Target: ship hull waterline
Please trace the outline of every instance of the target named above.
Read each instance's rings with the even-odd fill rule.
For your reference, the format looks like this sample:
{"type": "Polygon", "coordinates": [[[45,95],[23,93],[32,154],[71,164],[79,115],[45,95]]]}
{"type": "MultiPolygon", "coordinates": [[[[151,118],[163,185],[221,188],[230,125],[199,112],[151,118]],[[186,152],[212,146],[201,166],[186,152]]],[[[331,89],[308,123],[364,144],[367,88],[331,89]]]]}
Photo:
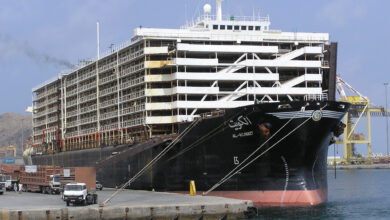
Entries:
{"type": "MultiPolygon", "coordinates": [[[[204,119],[175,145],[171,150],[143,175],[130,185],[131,189],[164,191],[169,192],[189,192],[189,181],[194,180],[198,192],[207,191],[237,166],[243,166],[255,157],[260,156],[256,160],[234,175],[208,194],[231,198],[250,200],[257,206],[280,205],[317,205],[327,201],[327,171],[326,160],[329,143],[333,134],[349,106],[347,103],[324,101],[316,102],[298,102],[258,104],[229,110],[223,115],[204,119]],[[245,158],[260,147],[262,146],[250,159],[244,162],[245,158]]],[[[33,164],[40,165],[81,166],[96,166],[98,180],[108,187],[119,187],[134,175],[170,143],[163,140],[129,146],[112,147],[66,152],[50,155],[36,155],[32,157],[33,164]],[[111,152],[118,152],[113,156],[111,152]]],[[[179,128],[181,132],[191,123],[182,123],[179,128]]]]}

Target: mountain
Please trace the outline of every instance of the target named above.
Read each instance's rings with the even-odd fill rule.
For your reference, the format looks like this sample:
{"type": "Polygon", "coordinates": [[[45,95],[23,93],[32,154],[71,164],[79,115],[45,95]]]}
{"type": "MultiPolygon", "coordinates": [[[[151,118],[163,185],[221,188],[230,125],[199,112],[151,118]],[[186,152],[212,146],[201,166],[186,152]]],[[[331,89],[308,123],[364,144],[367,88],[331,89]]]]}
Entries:
{"type": "Polygon", "coordinates": [[[28,115],[13,113],[5,113],[0,115],[0,147],[5,147],[11,144],[17,147],[17,155],[21,156],[23,152],[22,145],[26,140],[30,138],[32,131],[32,116],[28,115]],[[22,140],[23,137],[23,142],[22,140]]]}

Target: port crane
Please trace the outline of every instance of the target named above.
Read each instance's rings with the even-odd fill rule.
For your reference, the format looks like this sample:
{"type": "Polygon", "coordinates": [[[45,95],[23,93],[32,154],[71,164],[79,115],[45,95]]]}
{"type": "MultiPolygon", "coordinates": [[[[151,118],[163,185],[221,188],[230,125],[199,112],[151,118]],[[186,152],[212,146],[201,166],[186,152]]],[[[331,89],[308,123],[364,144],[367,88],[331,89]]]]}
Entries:
{"type": "Polygon", "coordinates": [[[343,139],[339,139],[335,144],[343,144],[343,150],[344,154],[343,158],[343,162],[347,164],[356,163],[372,163],[372,155],[371,132],[371,116],[378,116],[382,117],[386,116],[386,114],[390,115],[388,110],[383,107],[379,107],[372,104],[367,96],[362,95],[359,91],[355,89],[338,75],[336,77],[336,82],[337,90],[340,96],[340,101],[348,102],[352,104],[350,109],[347,113],[344,118],[344,123],[346,126],[344,132],[343,139]],[[362,118],[362,117],[366,117],[367,128],[366,131],[366,136],[362,133],[354,133],[356,127],[362,118]],[[355,150],[355,144],[367,144],[367,158],[364,158],[357,154],[355,150]],[[355,95],[351,96],[347,96],[344,87],[348,88],[355,95]]]}

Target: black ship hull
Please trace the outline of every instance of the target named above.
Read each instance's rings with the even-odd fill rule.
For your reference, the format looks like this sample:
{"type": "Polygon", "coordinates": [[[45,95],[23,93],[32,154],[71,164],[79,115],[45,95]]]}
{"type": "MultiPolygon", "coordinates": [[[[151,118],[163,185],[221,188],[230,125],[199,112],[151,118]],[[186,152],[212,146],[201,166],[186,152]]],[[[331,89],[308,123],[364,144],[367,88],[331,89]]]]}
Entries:
{"type": "MultiPolygon", "coordinates": [[[[198,192],[204,192],[210,189],[235,167],[240,166],[245,167],[208,194],[226,197],[251,200],[257,205],[314,205],[319,204],[327,200],[327,168],[326,164],[328,147],[333,134],[338,131],[340,120],[348,109],[349,104],[337,102],[315,102],[297,102],[260,104],[228,110],[222,115],[212,115],[202,120],[150,169],[129,187],[133,189],[138,189],[175,192],[189,192],[189,181],[194,180],[198,192]],[[246,162],[245,159],[259,148],[246,162]]],[[[59,153],[51,155],[37,155],[31,157],[34,165],[84,166],[95,166],[97,170],[97,179],[106,186],[111,187],[120,186],[133,176],[168,145],[172,138],[166,137],[161,137],[138,144],[130,146],[106,147],[102,148],[59,153]]],[[[179,131],[183,132],[190,123],[184,123],[179,126],[179,131]]]]}

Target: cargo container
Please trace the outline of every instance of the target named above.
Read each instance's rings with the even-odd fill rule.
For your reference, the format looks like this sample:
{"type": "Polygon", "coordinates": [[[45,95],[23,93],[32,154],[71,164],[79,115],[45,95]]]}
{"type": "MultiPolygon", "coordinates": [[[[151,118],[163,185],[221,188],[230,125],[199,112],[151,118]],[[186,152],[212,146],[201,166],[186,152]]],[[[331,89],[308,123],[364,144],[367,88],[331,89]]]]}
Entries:
{"type": "Polygon", "coordinates": [[[96,169],[93,167],[64,167],[66,168],[61,168],[60,177],[61,186],[62,188],[68,183],[85,183],[87,188],[87,190],[96,190],[96,169]]]}

